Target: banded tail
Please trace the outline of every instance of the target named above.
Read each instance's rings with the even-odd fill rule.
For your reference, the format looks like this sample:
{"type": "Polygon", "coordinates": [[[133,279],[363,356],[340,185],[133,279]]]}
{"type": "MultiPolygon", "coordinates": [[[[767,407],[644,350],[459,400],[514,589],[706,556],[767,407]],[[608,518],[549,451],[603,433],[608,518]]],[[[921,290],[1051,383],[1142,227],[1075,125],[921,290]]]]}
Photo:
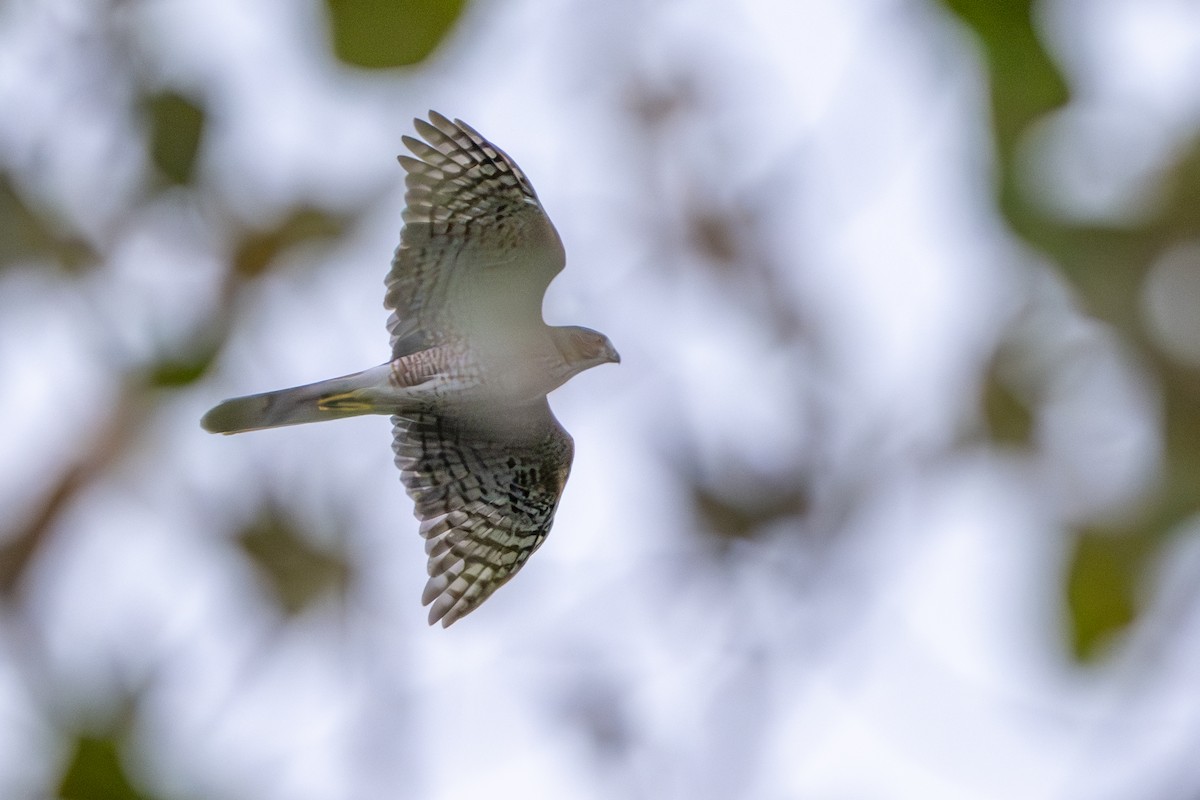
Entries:
{"type": "Polygon", "coordinates": [[[305,385],[226,400],[207,412],[201,420],[202,428],[213,433],[231,434],[277,427],[338,419],[372,413],[390,414],[395,412],[395,402],[387,403],[384,398],[389,387],[390,365],[386,364],[362,372],[305,385]]]}

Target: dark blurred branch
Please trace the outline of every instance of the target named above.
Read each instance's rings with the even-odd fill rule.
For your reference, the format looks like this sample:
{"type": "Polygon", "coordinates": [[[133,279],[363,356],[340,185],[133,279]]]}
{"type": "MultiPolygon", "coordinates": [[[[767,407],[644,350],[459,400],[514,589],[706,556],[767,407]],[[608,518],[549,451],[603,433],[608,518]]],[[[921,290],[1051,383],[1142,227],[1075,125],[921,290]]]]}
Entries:
{"type": "Polygon", "coordinates": [[[129,446],[149,408],[144,401],[144,387],[128,382],[107,420],[79,459],[65,470],[40,504],[29,522],[14,532],[6,532],[1,538],[5,543],[0,549],[0,597],[11,602],[29,566],[37,553],[54,533],[58,519],[76,498],[111,466],[129,446]]]}
{"type": "Polygon", "coordinates": [[[264,273],[294,247],[316,241],[329,241],[343,235],[353,215],[340,215],[310,207],[293,208],[277,226],[268,230],[244,229],[220,293],[220,300],[208,322],[202,326],[182,353],[164,353],[150,363],[127,370],[123,389],[110,414],[84,452],[64,470],[25,526],[0,536],[0,597],[12,600],[30,563],[44,546],[64,510],[103,474],[133,444],[146,416],[152,414],[158,398],[153,389],[185,387],[203,376],[224,345],[234,320],[230,312],[247,280],[264,273]]]}
{"type": "MultiPolygon", "coordinates": [[[[355,214],[339,214],[329,210],[305,205],[293,206],[275,225],[268,228],[245,228],[236,233],[230,278],[234,280],[250,279],[259,276],[278,263],[281,255],[297,245],[336,240],[345,234],[355,214]]],[[[235,282],[226,286],[225,300],[231,300],[238,287],[235,282]]]]}

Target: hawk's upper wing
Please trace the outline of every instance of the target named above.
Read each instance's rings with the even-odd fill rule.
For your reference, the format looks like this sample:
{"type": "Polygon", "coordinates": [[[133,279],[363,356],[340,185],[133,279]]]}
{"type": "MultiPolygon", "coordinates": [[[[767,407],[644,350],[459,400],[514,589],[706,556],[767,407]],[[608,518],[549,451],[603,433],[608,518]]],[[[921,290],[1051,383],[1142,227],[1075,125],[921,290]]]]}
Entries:
{"type": "Polygon", "coordinates": [[[422,598],[423,605],[432,603],[429,616],[430,625],[440,619],[445,627],[474,609],[517,572],[548,534],[573,458],[573,440],[555,419],[545,398],[529,407],[491,409],[486,418],[460,410],[393,418],[396,461],[420,522],[420,532],[427,541],[429,579],[422,598]]]}
{"type": "Polygon", "coordinates": [[[452,121],[431,110],[428,121],[414,120],[417,131],[425,141],[406,136],[402,140],[416,157],[398,157],[406,172],[406,207],[403,214],[405,224],[386,284],[385,306],[394,311],[389,321],[394,358],[463,334],[490,336],[498,327],[541,324],[541,303],[547,285],[566,263],[561,242],[526,176],[507,155],[461,121],[452,121]]]}

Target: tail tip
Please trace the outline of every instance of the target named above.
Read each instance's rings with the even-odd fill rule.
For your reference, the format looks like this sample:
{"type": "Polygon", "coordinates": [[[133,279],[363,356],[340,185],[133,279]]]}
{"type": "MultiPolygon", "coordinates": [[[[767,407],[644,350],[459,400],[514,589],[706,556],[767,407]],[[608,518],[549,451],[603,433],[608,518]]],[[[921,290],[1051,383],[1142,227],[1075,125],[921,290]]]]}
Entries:
{"type": "Polygon", "coordinates": [[[208,411],[201,419],[200,423],[202,428],[210,433],[231,434],[264,427],[263,404],[260,398],[236,398],[236,399],[224,401],[208,411]]]}
{"type": "Polygon", "coordinates": [[[218,406],[211,409],[204,414],[200,421],[200,426],[206,431],[210,433],[228,433],[227,429],[222,424],[220,410],[222,406],[218,406]]]}

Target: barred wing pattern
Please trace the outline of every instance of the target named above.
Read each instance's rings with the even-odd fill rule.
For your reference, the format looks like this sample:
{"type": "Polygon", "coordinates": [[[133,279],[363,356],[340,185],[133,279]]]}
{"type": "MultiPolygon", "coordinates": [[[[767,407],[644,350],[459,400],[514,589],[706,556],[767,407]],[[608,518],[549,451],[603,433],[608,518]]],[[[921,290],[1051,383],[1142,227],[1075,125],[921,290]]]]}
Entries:
{"type": "Polygon", "coordinates": [[[490,408],[486,419],[462,408],[393,418],[396,460],[426,541],[429,577],[421,602],[430,607],[429,624],[440,620],[445,628],[477,607],[522,567],[548,534],[573,459],[573,441],[553,415],[544,399],[527,408],[490,408]]]}
{"type": "Polygon", "coordinates": [[[388,323],[395,358],[464,334],[477,319],[492,328],[509,320],[522,324],[540,323],[542,299],[547,286],[566,263],[561,242],[523,171],[504,153],[459,119],[452,121],[432,111],[428,121],[414,120],[415,128],[425,141],[404,135],[403,141],[416,157],[398,157],[407,174],[403,232],[386,283],[385,307],[393,311],[388,323]]]}

